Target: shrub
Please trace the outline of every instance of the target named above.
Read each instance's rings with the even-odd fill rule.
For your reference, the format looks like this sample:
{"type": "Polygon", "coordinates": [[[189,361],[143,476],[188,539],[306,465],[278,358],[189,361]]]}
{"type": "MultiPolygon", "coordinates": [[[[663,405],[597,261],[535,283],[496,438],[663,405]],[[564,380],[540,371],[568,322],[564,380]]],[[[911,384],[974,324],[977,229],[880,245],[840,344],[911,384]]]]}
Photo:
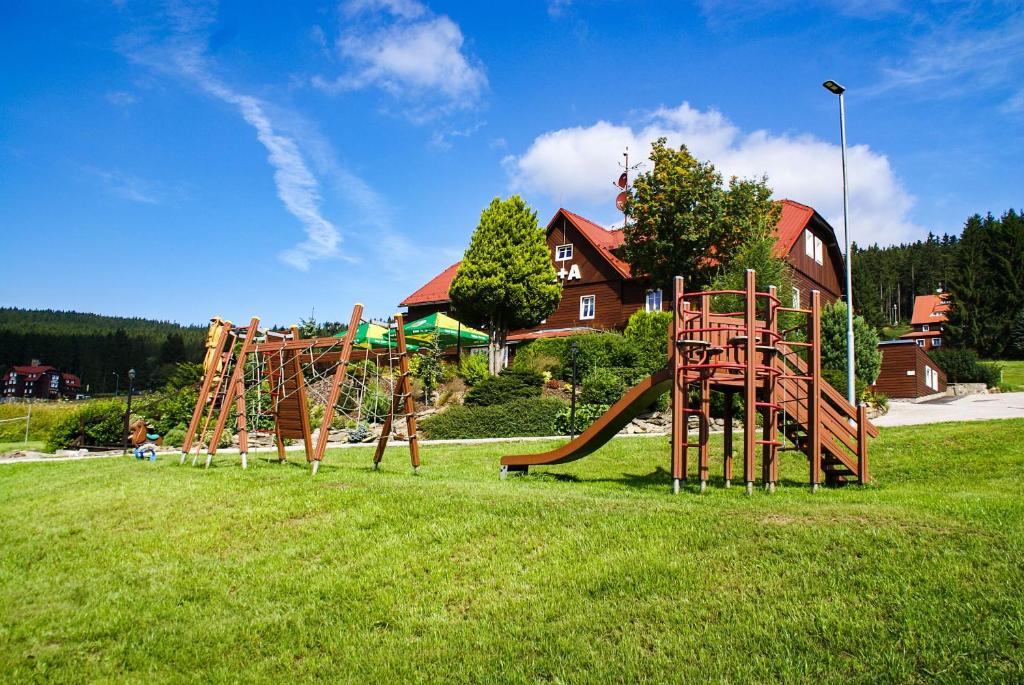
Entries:
{"type": "Polygon", "coordinates": [[[178,447],[182,446],[187,428],[186,424],[178,424],[170,429],[163,436],[164,445],[178,447]]]}
{"type": "Polygon", "coordinates": [[[591,371],[584,379],[579,398],[580,402],[584,404],[611,405],[618,401],[626,391],[627,385],[621,376],[610,369],[597,368],[591,371]]]}
{"type": "Polygon", "coordinates": [[[485,355],[475,354],[467,354],[462,357],[459,363],[458,370],[458,375],[470,386],[474,386],[478,384],[489,377],[488,360],[485,355]]]}
{"type": "Polygon", "coordinates": [[[668,357],[668,331],[672,321],[672,313],[665,311],[638,311],[631,316],[624,332],[624,337],[634,348],[637,360],[637,368],[643,371],[644,375],[654,373],[666,365],[668,357]]]}
{"type": "Polygon", "coordinates": [[[623,335],[616,333],[593,333],[569,337],[569,343],[564,349],[562,359],[563,380],[569,380],[571,373],[571,342],[577,342],[577,379],[585,378],[595,368],[624,367],[637,367],[638,353],[634,347],[623,335]]]}
{"type": "MultiPolygon", "coordinates": [[[[595,420],[610,409],[608,404],[584,404],[580,403],[576,405],[575,422],[575,431],[577,435],[591,426],[595,420]]],[[[556,414],[554,425],[557,434],[570,435],[570,418],[571,410],[570,406],[565,406],[556,414]]]]}
{"type": "MultiPolygon", "coordinates": [[[[820,329],[822,349],[822,358],[821,362],[823,369],[845,370],[847,363],[847,311],[845,302],[841,300],[822,308],[820,329]]],[[[854,339],[855,375],[865,384],[874,383],[881,367],[881,354],[878,350],[878,333],[860,316],[854,316],[854,339]]]]}
{"type": "Polygon", "coordinates": [[[1001,380],[1002,366],[992,362],[980,362],[974,350],[964,349],[939,348],[929,352],[929,356],[946,374],[948,383],[985,383],[987,387],[996,387],[1001,380]]]}
{"type": "Polygon", "coordinates": [[[512,368],[523,368],[536,369],[536,359],[543,357],[556,360],[550,367],[542,370],[549,370],[555,378],[567,378],[569,371],[563,368],[563,360],[567,358],[565,352],[569,343],[569,338],[544,338],[525,343],[517,348],[515,356],[511,364],[512,368]]]}
{"type": "Polygon", "coordinates": [[[456,378],[443,384],[439,389],[439,394],[437,402],[437,406],[444,406],[450,404],[457,403],[464,396],[467,389],[464,381],[460,378],[456,378]]]}
{"type": "Polygon", "coordinates": [[[391,393],[377,382],[372,381],[367,384],[362,399],[362,419],[371,423],[376,423],[381,421],[389,414],[391,407],[391,393]]]}
{"type": "Polygon", "coordinates": [[[507,368],[497,376],[488,377],[471,389],[464,398],[464,404],[471,406],[491,406],[507,403],[518,399],[540,397],[544,380],[542,374],[528,369],[520,368],[507,368]]]}
{"type": "Polygon", "coordinates": [[[452,406],[424,420],[419,424],[425,436],[431,439],[447,439],[543,436],[556,434],[554,423],[556,416],[565,403],[555,398],[521,398],[501,405],[485,406],[452,406]]]}
{"type": "Polygon", "coordinates": [[[115,400],[87,404],[61,420],[53,429],[47,442],[47,450],[52,451],[78,445],[85,446],[114,446],[123,444],[125,436],[124,429],[125,403],[115,400]]]}
{"type": "MultiPolygon", "coordinates": [[[[827,382],[845,398],[847,394],[847,375],[845,370],[831,369],[822,369],[822,378],[827,382]]],[[[855,380],[855,397],[858,401],[865,398],[868,387],[860,377],[856,375],[855,380]]]]}

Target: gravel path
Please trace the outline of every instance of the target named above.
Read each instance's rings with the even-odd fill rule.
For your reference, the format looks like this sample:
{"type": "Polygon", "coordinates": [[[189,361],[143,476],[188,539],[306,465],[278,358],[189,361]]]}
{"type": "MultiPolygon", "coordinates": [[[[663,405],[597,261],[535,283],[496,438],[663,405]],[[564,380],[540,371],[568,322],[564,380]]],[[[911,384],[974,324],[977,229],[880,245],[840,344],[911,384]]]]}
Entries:
{"type": "Polygon", "coordinates": [[[959,397],[945,397],[917,404],[908,402],[891,401],[888,413],[873,420],[874,425],[881,427],[928,424],[947,422],[1016,418],[1024,418],[1024,392],[985,394],[959,397]]]}

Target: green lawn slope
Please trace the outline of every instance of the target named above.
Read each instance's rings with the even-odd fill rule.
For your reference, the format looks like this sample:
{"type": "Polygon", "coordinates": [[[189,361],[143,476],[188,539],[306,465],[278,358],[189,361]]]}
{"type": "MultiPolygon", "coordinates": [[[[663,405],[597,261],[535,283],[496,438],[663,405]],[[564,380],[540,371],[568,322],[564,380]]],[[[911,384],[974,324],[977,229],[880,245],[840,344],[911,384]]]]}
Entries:
{"type": "Polygon", "coordinates": [[[129,459],[0,466],[0,671],[4,681],[267,682],[698,682],[1021,682],[1024,670],[1024,420],[886,429],[872,447],[874,486],[807,492],[805,461],[786,452],[779,492],[745,497],[739,487],[671,496],[665,439],[618,439],[587,460],[499,482],[497,458],[504,451],[545,450],[545,443],[426,447],[421,476],[411,476],[404,448],[389,449],[381,472],[369,470],[370,450],[332,452],[315,480],[298,461],[282,466],[259,460],[246,472],[228,455],[208,471],[179,466],[173,457],[145,464],[129,459]]]}

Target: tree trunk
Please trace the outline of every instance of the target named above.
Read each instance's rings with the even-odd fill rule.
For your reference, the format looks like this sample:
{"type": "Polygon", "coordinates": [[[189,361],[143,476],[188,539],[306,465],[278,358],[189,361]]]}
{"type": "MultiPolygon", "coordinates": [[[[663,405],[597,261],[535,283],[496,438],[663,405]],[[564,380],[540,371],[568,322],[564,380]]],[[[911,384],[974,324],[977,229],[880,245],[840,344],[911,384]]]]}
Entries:
{"type": "Polygon", "coordinates": [[[488,363],[489,371],[492,375],[497,375],[503,368],[505,353],[507,333],[502,324],[492,318],[489,327],[488,363]]]}

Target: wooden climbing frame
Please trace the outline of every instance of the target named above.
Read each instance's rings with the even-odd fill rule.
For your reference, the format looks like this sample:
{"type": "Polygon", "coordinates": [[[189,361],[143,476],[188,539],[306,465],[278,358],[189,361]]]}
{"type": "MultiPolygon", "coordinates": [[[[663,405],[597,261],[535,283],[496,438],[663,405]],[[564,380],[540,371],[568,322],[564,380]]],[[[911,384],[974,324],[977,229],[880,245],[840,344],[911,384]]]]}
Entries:
{"type": "Polygon", "coordinates": [[[273,422],[273,433],[279,461],[285,462],[285,439],[302,440],[307,461],[315,475],[325,455],[331,426],[351,362],[371,359],[374,354],[387,354],[389,363],[397,361],[398,371],[383,428],[373,459],[374,467],[378,468],[387,445],[395,414],[402,412],[405,416],[412,467],[418,472],[420,461],[410,375],[410,363],[401,314],[396,316],[397,330],[395,346],[379,351],[354,348],[354,338],[362,319],[363,305],[355,304],[345,336],[304,338],[294,325],[288,332],[258,331],[259,319],[253,318],[248,327],[236,328],[229,322],[213,318],[208,335],[203,380],[182,448],[181,464],[192,449],[196,450],[193,465],[197,462],[199,449],[206,445],[206,467],[211,464],[233,406],[242,467],[247,466],[249,428],[257,428],[261,416],[273,422]],[[314,443],[309,413],[307,371],[318,365],[332,365],[320,431],[314,443]],[[249,426],[246,391],[255,388],[260,392],[266,386],[270,411],[256,415],[257,425],[249,426]],[[246,373],[253,376],[247,388],[246,373]]]}

